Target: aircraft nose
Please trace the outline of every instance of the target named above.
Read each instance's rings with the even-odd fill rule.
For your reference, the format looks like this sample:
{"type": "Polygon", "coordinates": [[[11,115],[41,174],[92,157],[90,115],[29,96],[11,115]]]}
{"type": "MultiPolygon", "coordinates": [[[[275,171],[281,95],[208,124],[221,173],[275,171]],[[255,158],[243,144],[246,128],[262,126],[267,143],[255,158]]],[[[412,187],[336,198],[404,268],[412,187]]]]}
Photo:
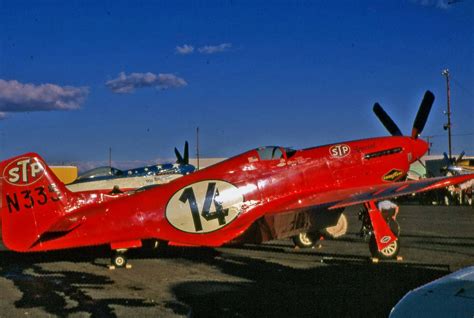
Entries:
{"type": "Polygon", "coordinates": [[[414,161],[422,157],[428,150],[429,146],[427,142],[421,139],[415,139],[417,140],[413,140],[413,161],[414,161]]]}

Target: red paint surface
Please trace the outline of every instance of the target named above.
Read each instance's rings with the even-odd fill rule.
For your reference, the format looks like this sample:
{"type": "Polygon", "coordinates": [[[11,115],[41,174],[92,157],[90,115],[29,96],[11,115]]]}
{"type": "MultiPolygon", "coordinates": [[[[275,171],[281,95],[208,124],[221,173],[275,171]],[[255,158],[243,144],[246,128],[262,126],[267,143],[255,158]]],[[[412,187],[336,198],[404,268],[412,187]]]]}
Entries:
{"type": "Polygon", "coordinates": [[[457,183],[474,178],[470,176],[447,178],[425,181],[389,183],[381,178],[393,168],[406,174],[411,163],[423,155],[428,149],[425,141],[408,137],[383,137],[342,143],[350,147],[348,154],[340,158],[332,157],[329,150],[334,144],[297,151],[291,157],[273,160],[261,160],[257,150],[251,150],[210,167],[182,177],[163,185],[132,194],[126,193],[113,196],[99,193],[72,193],[57,179],[38,155],[30,153],[0,163],[0,170],[3,175],[7,167],[18,158],[29,157],[38,162],[44,170],[44,175],[31,185],[13,184],[3,181],[1,219],[3,241],[8,248],[17,251],[38,251],[104,244],[120,245],[120,242],[135,242],[145,239],[159,239],[185,245],[219,246],[239,236],[255,221],[266,214],[292,212],[317,206],[328,207],[327,213],[332,213],[331,209],[379,199],[417,192],[457,183]],[[204,180],[223,180],[235,186],[243,193],[244,203],[236,218],[219,229],[208,233],[186,233],[171,225],[164,215],[169,200],[176,193],[192,184],[204,180]],[[399,147],[403,150],[398,153],[370,159],[364,159],[365,154],[399,147]]]}

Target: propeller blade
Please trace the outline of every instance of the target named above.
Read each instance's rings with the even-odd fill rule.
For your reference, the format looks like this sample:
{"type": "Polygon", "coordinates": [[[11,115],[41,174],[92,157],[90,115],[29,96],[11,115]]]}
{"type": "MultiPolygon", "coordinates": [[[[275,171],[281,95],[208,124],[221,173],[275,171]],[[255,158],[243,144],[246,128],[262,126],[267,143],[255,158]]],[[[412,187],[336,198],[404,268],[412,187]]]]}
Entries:
{"type": "Polygon", "coordinates": [[[456,164],[460,162],[465,154],[465,151],[462,151],[462,152],[458,157],[455,162],[456,164]]]}
{"type": "Polygon", "coordinates": [[[175,147],[174,149],[176,157],[177,158],[176,163],[181,164],[183,164],[184,160],[177,148],[175,147]]]}
{"type": "Polygon", "coordinates": [[[443,152],[443,159],[447,166],[449,166],[451,163],[451,161],[446,152],[443,152]]]}
{"type": "Polygon", "coordinates": [[[432,92],[428,91],[426,91],[422,101],[414,122],[411,136],[413,137],[411,138],[417,139],[419,135],[422,131],[423,130],[430,112],[432,106],[435,98],[432,92]]]}
{"type": "Polygon", "coordinates": [[[189,164],[189,146],[188,141],[185,141],[184,153],[184,157],[183,162],[185,164],[189,164]]]}
{"type": "Polygon", "coordinates": [[[402,136],[402,133],[398,126],[395,123],[390,117],[383,109],[380,105],[379,103],[375,103],[373,109],[373,111],[375,114],[385,127],[390,133],[391,135],[396,136],[402,136]]]}

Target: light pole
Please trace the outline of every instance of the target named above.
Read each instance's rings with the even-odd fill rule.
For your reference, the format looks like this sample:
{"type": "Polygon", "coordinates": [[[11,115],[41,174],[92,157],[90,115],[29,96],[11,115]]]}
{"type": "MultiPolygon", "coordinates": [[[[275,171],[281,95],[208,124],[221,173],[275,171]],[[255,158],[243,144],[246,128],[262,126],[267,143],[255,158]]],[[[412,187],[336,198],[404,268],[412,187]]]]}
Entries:
{"type": "Polygon", "coordinates": [[[197,165],[197,170],[199,170],[200,166],[199,148],[199,127],[197,127],[196,132],[196,149],[197,165]]]}
{"type": "Polygon", "coordinates": [[[451,132],[451,119],[450,98],[450,93],[449,76],[450,74],[448,69],[444,69],[442,72],[442,75],[445,76],[446,80],[447,94],[447,112],[444,113],[446,114],[448,119],[447,124],[443,125],[444,130],[448,130],[448,144],[449,158],[451,161],[452,155],[451,132]]]}

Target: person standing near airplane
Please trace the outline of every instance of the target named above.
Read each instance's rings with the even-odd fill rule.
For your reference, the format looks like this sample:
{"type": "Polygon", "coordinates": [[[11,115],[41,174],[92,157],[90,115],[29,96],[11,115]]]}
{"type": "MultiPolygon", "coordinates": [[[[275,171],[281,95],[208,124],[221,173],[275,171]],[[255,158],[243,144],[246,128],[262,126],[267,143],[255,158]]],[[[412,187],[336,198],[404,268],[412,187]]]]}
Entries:
{"type": "Polygon", "coordinates": [[[399,212],[399,206],[389,200],[382,200],[384,201],[379,201],[377,205],[378,208],[382,213],[385,219],[389,217],[395,220],[399,212]]]}
{"type": "Polygon", "coordinates": [[[396,218],[399,212],[400,207],[393,202],[389,200],[383,200],[378,202],[377,207],[381,212],[383,217],[388,223],[392,231],[398,237],[400,233],[400,228],[396,218]]]}

